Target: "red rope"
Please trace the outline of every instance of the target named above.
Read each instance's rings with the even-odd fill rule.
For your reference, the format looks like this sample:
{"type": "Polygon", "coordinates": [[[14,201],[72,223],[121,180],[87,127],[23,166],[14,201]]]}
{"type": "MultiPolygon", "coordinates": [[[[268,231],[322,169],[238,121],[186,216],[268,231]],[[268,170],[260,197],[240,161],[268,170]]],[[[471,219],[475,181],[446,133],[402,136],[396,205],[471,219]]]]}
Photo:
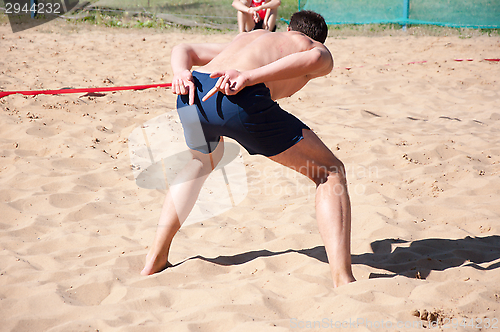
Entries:
{"type": "Polygon", "coordinates": [[[73,93],[87,93],[104,92],[126,90],[140,90],[159,87],[170,87],[172,83],[164,83],[162,84],[157,84],[139,85],[133,86],[111,87],[83,88],[77,89],[69,89],[47,90],[39,90],[17,91],[0,91],[0,98],[13,94],[32,95],[46,94],[51,95],[73,93]]]}
{"type": "MultiPolygon", "coordinates": [[[[171,83],[165,83],[163,84],[158,84],[140,85],[134,86],[112,87],[85,88],[77,89],[69,89],[47,90],[40,90],[18,91],[0,91],[0,98],[13,94],[32,95],[47,94],[51,95],[73,93],[84,93],[107,92],[111,91],[132,90],[141,90],[150,88],[163,87],[171,87],[171,83]]],[[[489,59],[484,59],[485,61],[498,62],[500,61],[500,59],[496,58],[487,58],[489,59]]],[[[409,62],[408,64],[414,64],[425,63],[428,61],[417,61],[413,62],[409,62]]],[[[454,59],[454,61],[464,61],[464,59],[454,59]]],[[[343,69],[349,70],[353,67],[347,67],[343,69]]],[[[473,59],[465,59],[468,61],[473,61],[473,59]]],[[[341,69],[339,66],[334,69],[341,69]]],[[[362,68],[362,66],[356,68],[362,68]]]]}

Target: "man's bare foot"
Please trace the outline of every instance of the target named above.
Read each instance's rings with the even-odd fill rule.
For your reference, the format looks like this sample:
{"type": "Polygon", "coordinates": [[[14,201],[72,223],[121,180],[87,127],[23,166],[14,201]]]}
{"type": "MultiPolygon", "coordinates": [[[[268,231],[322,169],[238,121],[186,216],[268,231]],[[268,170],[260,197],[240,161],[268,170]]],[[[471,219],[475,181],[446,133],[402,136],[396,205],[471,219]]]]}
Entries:
{"type": "Polygon", "coordinates": [[[334,276],[333,279],[333,284],[334,288],[335,288],[351,283],[356,281],[356,280],[352,274],[346,274],[348,275],[340,276],[334,276]]]}
{"type": "Polygon", "coordinates": [[[334,280],[333,283],[333,288],[335,288],[349,284],[352,282],[354,282],[357,280],[352,276],[342,279],[334,280]]]}
{"type": "Polygon", "coordinates": [[[171,266],[173,265],[169,263],[167,259],[160,259],[160,257],[151,257],[151,259],[149,254],[148,253],[145,266],[141,272],[141,275],[148,276],[146,275],[151,275],[162,271],[166,269],[171,266]]]}

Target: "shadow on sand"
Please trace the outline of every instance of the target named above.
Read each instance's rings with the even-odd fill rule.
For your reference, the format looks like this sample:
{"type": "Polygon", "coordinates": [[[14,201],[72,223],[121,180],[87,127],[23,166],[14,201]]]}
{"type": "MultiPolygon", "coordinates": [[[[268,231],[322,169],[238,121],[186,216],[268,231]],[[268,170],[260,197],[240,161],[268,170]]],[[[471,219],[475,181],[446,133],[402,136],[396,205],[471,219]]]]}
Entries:
{"type": "MultiPolygon", "coordinates": [[[[433,271],[443,271],[450,268],[461,266],[466,266],[481,270],[492,270],[500,267],[500,261],[485,267],[479,265],[500,259],[500,236],[495,235],[485,237],[466,237],[462,239],[448,239],[436,238],[419,240],[411,242],[399,239],[390,239],[378,240],[371,243],[373,253],[368,253],[352,255],[352,264],[366,265],[381,270],[387,271],[387,273],[371,273],[369,278],[393,277],[399,275],[411,278],[425,279],[433,271]],[[392,250],[394,244],[396,248],[392,250]]],[[[268,257],[292,253],[302,254],[325,263],[328,262],[324,246],[318,246],[313,248],[297,250],[292,249],[276,252],[265,250],[251,251],[230,256],[219,256],[215,258],[208,258],[201,256],[191,257],[172,266],[177,266],[189,260],[198,259],[224,266],[239,265],[244,264],[258,258],[268,257]]]]}

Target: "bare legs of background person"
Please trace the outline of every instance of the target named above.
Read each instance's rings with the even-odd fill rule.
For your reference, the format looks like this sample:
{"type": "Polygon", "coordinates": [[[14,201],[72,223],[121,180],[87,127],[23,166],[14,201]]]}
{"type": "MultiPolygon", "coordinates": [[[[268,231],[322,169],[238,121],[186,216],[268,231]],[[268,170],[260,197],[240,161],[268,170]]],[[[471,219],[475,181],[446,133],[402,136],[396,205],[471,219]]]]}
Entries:
{"type": "MultiPolygon", "coordinates": [[[[240,33],[245,32],[251,31],[254,27],[255,26],[255,22],[252,14],[246,13],[238,10],[237,15],[238,25],[239,31],[240,33]]],[[[246,7],[250,7],[251,5],[251,0],[240,0],[246,7]]]]}
{"type": "Polygon", "coordinates": [[[278,11],[276,8],[270,10],[270,14],[268,18],[265,21],[264,28],[270,31],[274,31],[273,30],[276,25],[276,23],[278,11]]]}
{"type": "Polygon", "coordinates": [[[240,33],[244,32],[248,32],[252,30],[254,28],[255,24],[255,23],[251,15],[252,14],[245,13],[238,11],[237,18],[238,16],[238,23],[239,31],[240,33]]]}

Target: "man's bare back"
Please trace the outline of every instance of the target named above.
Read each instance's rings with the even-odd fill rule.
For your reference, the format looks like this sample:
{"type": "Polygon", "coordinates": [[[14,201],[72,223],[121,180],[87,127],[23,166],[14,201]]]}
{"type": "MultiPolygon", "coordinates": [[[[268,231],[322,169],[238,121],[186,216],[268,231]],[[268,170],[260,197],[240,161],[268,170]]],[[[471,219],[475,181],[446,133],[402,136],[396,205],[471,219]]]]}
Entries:
{"type": "Polygon", "coordinates": [[[310,79],[327,74],[333,66],[333,59],[327,48],[322,44],[310,38],[299,32],[291,31],[274,33],[264,30],[259,30],[248,33],[240,34],[207,64],[197,69],[198,72],[211,73],[223,72],[230,69],[248,73],[258,70],[258,78],[254,76],[256,80],[244,84],[249,85],[262,82],[270,89],[271,95],[274,100],[290,96],[302,88],[310,79]],[[297,64],[292,62],[297,61],[289,57],[296,57],[305,51],[316,52],[318,57],[324,57],[323,65],[312,71],[310,67],[302,75],[296,72],[301,69],[288,66],[297,64]],[[271,65],[282,65],[281,72],[277,72],[275,67],[270,75],[265,71],[271,65]]]}

